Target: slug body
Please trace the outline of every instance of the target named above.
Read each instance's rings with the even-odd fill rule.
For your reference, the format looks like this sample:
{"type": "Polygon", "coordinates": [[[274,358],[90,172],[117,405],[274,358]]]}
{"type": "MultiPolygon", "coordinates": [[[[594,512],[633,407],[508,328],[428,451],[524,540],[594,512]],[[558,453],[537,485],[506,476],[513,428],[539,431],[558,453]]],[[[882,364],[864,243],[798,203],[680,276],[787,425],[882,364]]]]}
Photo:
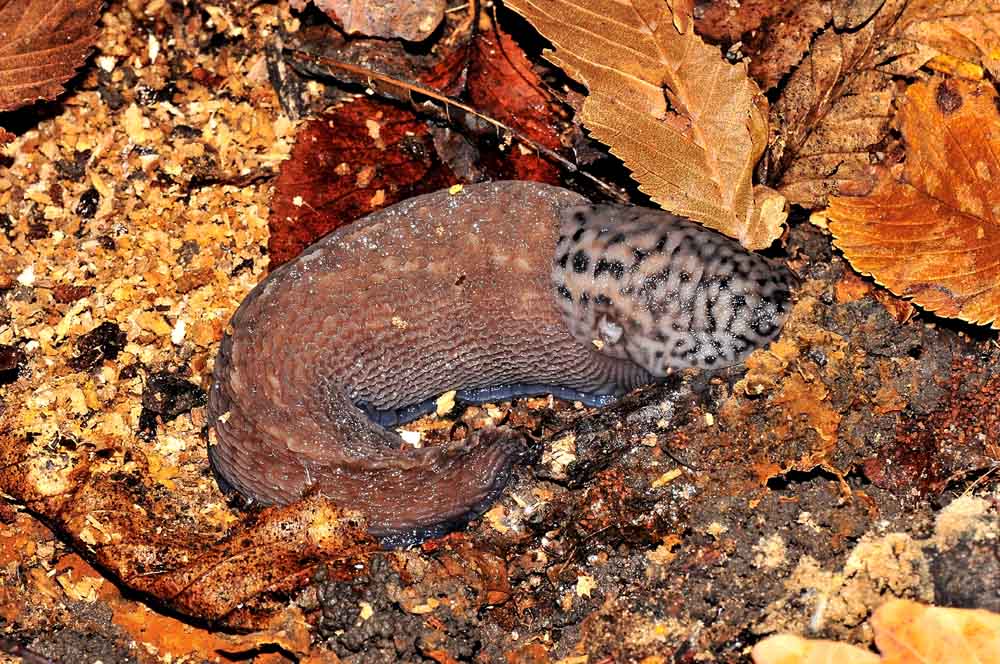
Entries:
{"type": "Polygon", "coordinates": [[[371,533],[390,545],[407,544],[445,532],[481,514],[497,497],[525,446],[521,436],[506,428],[475,431],[463,440],[427,448],[413,448],[385,427],[420,415],[443,391],[458,390],[459,399],[480,401],[547,392],[600,405],[675,368],[733,365],[777,335],[789,307],[789,274],[723,236],[663,212],[590,203],[569,190],[528,182],[498,182],[467,186],[455,196],[443,191],[410,199],[329,234],[271,274],[250,293],[234,315],[217,357],[209,400],[209,422],[216,432],[208,453],[221,484],[263,504],[286,504],[313,490],[366,516],[371,533]]]}

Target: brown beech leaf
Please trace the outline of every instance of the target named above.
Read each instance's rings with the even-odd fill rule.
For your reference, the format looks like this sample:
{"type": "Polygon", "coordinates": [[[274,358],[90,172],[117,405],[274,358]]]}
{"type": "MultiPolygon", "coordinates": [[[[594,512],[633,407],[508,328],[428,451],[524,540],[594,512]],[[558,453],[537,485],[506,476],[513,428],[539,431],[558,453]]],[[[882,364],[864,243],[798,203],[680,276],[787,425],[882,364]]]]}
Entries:
{"type": "Polygon", "coordinates": [[[103,0],[0,0],[0,111],[11,110],[40,99],[54,99],[62,90],[62,85],[75,74],[75,70],[83,64],[98,35],[96,23],[103,0]]]}
{"type": "Polygon", "coordinates": [[[940,315],[998,327],[1000,310],[1000,190],[994,185],[1000,178],[1000,121],[996,105],[998,96],[990,84],[959,79],[938,79],[911,85],[899,115],[906,148],[906,160],[902,169],[882,169],[880,180],[870,195],[859,197],[833,197],[826,212],[836,244],[857,271],[872,275],[878,283],[940,315]]]}
{"type": "Polygon", "coordinates": [[[761,27],[749,35],[743,51],[751,55],[749,72],[765,91],[776,86],[787,73],[800,62],[809,48],[814,34],[830,21],[831,11],[829,3],[823,0],[807,0],[796,3],[774,3],[779,10],[767,19],[761,27]]]}
{"type": "Polygon", "coordinates": [[[833,18],[834,26],[839,29],[855,29],[873,16],[887,0],[832,0],[833,18]]]}
{"type": "Polygon", "coordinates": [[[556,47],[545,56],[590,90],[579,117],[595,138],[608,145],[612,153],[621,158],[643,190],[659,205],[737,238],[748,248],[766,248],[776,237],[772,230],[781,225],[757,217],[751,175],[766,141],[767,123],[758,87],[747,77],[745,64],[731,65],[692,31],[680,32],[677,27],[688,25],[691,17],[679,15],[687,6],[679,1],[669,6],[659,0],[510,0],[507,5],[525,18],[556,47]]]}
{"type": "Polygon", "coordinates": [[[81,551],[87,551],[91,561],[122,586],[149,597],[176,612],[244,630],[265,628],[274,615],[288,607],[284,594],[307,585],[321,563],[338,570],[349,570],[378,546],[364,531],[362,521],[318,497],[305,499],[287,507],[267,509],[223,531],[221,523],[209,513],[193,510],[179,492],[164,492],[152,478],[144,454],[135,455],[128,471],[96,470],[88,454],[54,454],[46,458],[31,450],[25,436],[4,436],[7,430],[0,426],[0,490],[24,504],[81,551]]]}
{"type": "Polygon", "coordinates": [[[893,70],[905,73],[921,67],[936,56],[946,55],[983,66],[996,76],[1000,73],[1000,0],[910,0],[898,21],[894,31],[900,41],[899,50],[908,53],[893,62],[893,70]]]}
{"type": "Polygon", "coordinates": [[[872,618],[876,644],[883,655],[883,664],[915,664],[927,662],[938,664],[1000,664],[1000,615],[989,611],[926,606],[913,601],[897,600],[888,603],[879,608],[872,618]]]}
{"type": "Polygon", "coordinates": [[[730,0],[712,0],[701,12],[696,24],[698,33],[708,39],[729,44],[740,43],[740,52],[750,58],[747,71],[764,90],[772,88],[803,58],[815,33],[830,22],[832,9],[830,0],[796,0],[778,3],[771,0],[743,0],[735,8],[730,0]]]}
{"type": "Polygon", "coordinates": [[[667,4],[670,9],[674,26],[680,33],[684,33],[690,30],[693,20],[694,0],[666,0],[667,4]]]}
{"type": "MultiPolygon", "coordinates": [[[[406,2],[400,2],[396,0],[312,0],[313,4],[343,27],[344,31],[350,34],[358,33],[370,36],[389,38],[399,38],[410,41],[421,41],[430,36],[442,21],[446,4],[446,0],[413,0],[406,2]]],[[[304,8],[309,0],[292,0],[290,5],[299,11],[304,8]]]]}
{"type": "Polygon", "coordinates": [[[714,41],[731,43],[738,41],[745,35],[759,29],[769,17],[779,15],[789,7],[789,3],[777,3],[772,0],[743,0],[735,5],[729,0],[707,0],[699,3],[700,9],[696,22],[696,31],[705,38],[714,41]]]}
{"type": "Polygon", "coordinates": [[[771,0],[743,0],[736,4],[729,0],[712,0],[702,5],[697,22],[698,33],[708,39],[729,44],[740,42],[740,52],[751,59],[747,70],[764,91],[775,87],[802,59],[807,52],[814,36],[825,26],[832,23],[838,30],[855,30],[868,20],[879,10],[886,0],[791,0],[787,2],[775,2],[771,0]]]}
{"type": "Polygon", "coordinates": [[[891,58],[882,49],[903,0],[889,0],[874,18],[856,31],[841,32],[829,30],[818,35],[813,41],[809,54],[788,79],[777,102],[771,107],[771,122],[777,131],[767,150],[762,167],[764,178],[793,202],[811,208],[822,206],[828,194],[869,178],[870,148],[888,135],[894,91],[891,76],[878,68],[891,58]]]}
{"type": "MultiPolygon", "coordinates": [[[[925,65],[974,79],[981,78],[983,66],[996,73],[1000,55],[1000,0],[838,0],[829,4],[833,23],[815,37],[807,55],[789,77],[779,97],[771,109],[771,125],[775,130],[758,175],[792,201],[813,209],[825,206],[827,195],[871,189],[869,164],[883,156],[895,95],[894,76],[910,76],[925,65]]],[[[780,62],[780,54],[760,52],[750,69],[756,76],[771,66],[766,61],[780,62]]]]}

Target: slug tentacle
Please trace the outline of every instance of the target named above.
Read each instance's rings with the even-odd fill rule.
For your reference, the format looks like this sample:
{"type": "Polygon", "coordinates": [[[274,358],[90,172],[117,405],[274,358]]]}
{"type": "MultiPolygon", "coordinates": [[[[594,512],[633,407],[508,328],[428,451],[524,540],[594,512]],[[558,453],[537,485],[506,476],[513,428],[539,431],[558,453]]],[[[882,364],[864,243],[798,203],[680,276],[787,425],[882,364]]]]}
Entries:
{"type": "Polygon", "coordinates": [[[716,366],[735,362],[776,335],[789,307],[786,272],[716,234],[662,213],[591,204],[573,192],[537,183],[501,182],[468,186],[456,196],[443,191],[407,200],[333,232],[269,275],[246,298],[233,317],[216,360],[209,397],[210,459],[221,483],[262,504],[286,504],[314,491],[366,516],[371,531],[389,545],[404,545],[444,532],[482,513],[503,489],[526,444],[519,434],[503,427],[471,433],[464,441],[417,449],[383,426],[420,415],[439,394],[456,389],[458,397],[475,401],[551,390],[558,395],[600,405],[679,366],[716,366]]]}

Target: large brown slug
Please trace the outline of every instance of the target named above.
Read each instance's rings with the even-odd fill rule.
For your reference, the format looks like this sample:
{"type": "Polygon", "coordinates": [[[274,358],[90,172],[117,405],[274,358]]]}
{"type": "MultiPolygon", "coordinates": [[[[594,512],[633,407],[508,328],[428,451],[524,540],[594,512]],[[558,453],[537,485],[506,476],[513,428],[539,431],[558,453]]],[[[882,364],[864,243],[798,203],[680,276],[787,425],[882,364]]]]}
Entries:
{"type": "Polygon", "coordinates": [[[465,187],[458,195],[442,191],[404,201],[327,235],[292,261],[275,270],[249,294],[234,315],[216,360],[208,416],[215,433],[208,452],[221,483],[262,504],[286,504],[313,490],[367,517],[370,531],[389,545],[404,545],[442,533],[482,513],[504,488],[512,465],[524,448],[522,436],[506,428],[475,431],[460,442],[417,449],[383,426],[420,415],[439,394],[456,389],[461,400],[478,401],[545,392],[598,405],[682,367],[719,367],[737,363],[777,335],[789,309],[789,273],[719,234],[661,211],[593,204],[571,191],[536,183],[499,182],[465,187]]]}

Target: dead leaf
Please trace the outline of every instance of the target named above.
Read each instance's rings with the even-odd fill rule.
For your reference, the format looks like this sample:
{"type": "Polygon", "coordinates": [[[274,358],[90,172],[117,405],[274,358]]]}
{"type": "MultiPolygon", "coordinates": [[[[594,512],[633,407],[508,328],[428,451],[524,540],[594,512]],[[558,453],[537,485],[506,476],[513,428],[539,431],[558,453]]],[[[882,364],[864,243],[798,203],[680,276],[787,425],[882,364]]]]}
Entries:
{"type": "Polygon", "coordinates": [[[882,6],[886,0],[832,0],[833,18],[833,24],[838,30],[855,29],[871,18],[882,6]]]}
{"type": "MultiPolygon", "coordinates": [[[[884,152],[896,89],[895,76],[911,76],[923,66],[973,79],[982,78],[982,66],[996,73],[1000,55],[1000,0],[867,0],[863,2],[839,0],[832,3],[832,25],[816,36],[806,57],[790,76],[771,111],[771,124],[777,132],[770,142],[759,175],[791,201],[813,209],[824,205],[829,194],[869,192],[873,184],[868,174],[871,163],[887,160],[884,152]]],[[[766,69],[774,54],[761,52],[750,69],[754,74],[766,69]]]]}
{"type": "Polygon", "coordinates": [[[923,66],[933,58],[943,54],[983,66],[996,76],[1000,73],[1000,0],[910,0],[900,17],[895,32],[900,41],[899,50],[905,53],[891,65],[893,70],[902,73],[913,71],[923,66]]]}
{"type": "Polygon", "coordinates": [[[764,91],[771,89],[804,57],[815,34],[830,22],[832,10],[830,0],[800,0],[779,3],[772,0],[743,0],[736,4],[728,0],[713,0],[704,6],[697,21],[697,32],[707,39],[738,49],[739,53],[749,57],[748,72],[764,91]]]}
{"type": "Polygon", "coordinates": [[[54,99],[62,90],[62,85],[75,74],[75,70],[83,64],[98,35],[96,23],[103,0],[0,0],[0,111],[11,110],[41,99],[54,99]]]}
{"type": "MultiPolygon", "coordinates": [[[[558,133],[554,127],[554,114],[548,96],[544,93],[540,80],[524,53],[514,40],[498,27],[476,36],[471,49],[467,86],[469,101],[477,110],[503,123],[550,150],[558,150],[561,146],[558,133]]],[[[505,170],[502,174],[505,178],[560,184],[560,169],[550,160],[532,151],[524,152],[517,147],[507,151],[503,158],[505,170]]]]}
{"type": "Polygon", "coordinates": [[[752,657],[755,664],[879,664],[882,660],[878,655],[852,645],[825,640],[812,640],[789,634],[782,634],[766,638],[753,648],[752,657]]]}
{"type": "Polygon", "coordinates": [[[104,579],[94,570],[75,554],[70,554],[59,560],[55,579],[69,598],[75,601],[81,601],[89,603],[97,602],[99,592],[104,584],[104,579]]]}
{"type": "Polygon", "coordinates": [[[79,455],[63,460],[65,476],[54,478],[56,457],[32,461],[47,468],[44,483],[32,467],[10,459],[28,459],[25,438],[0,439],[0,453],[6,461],[0,479],[4,492],[45,516],[47,524],[83,551],[122,587],[157,599],[159,604],[180,613],[243,629],[259,629],[287,604],[278,597],[308,584],[321,560],[327,565],[347,567],[363,559],[376,547],[358,520],[319,498],[306,499],[288,507],[268,509],[223,533],[213,516],[194,512],[173,494],[155,489],[142,455],[135,459],[132,472],[98,473],[79,455]]]}
{"type": "Polygon", "coordinates": [[[786,74],[799,63],[807,52],[814,36],[831,21],[839,28],[856,29],[880,7],[885,0],[797,0],[777,3],[770,0],[746,0],[736,3],[726,0],[712,0],[704,5],[697,23],[698,33],[708,39],[739,47],[739,52],[750,58],[749,73],[765,91],[777,85],[786,74]]]}
{"type": "Polygon", "coordinates": [[[966,664],[970,662],[993,664],[1000,662],[1000,615],[984,610],[959,609],[928,606],[908,600],[893,600],[881,606],[870,619],[881,656],[855,646],[824,640],[811,640],[786,634],[769,637],[756,645],[751,653],[755,664],[919,664],[932,662],[936,664],[966,664]]]}
{"type": "Polygon", "coordinates": [[[1000,193],[994,184],[1000,176],[1000,121],[995,104],[998,97],[989,82],[974,83],[957,79],[938,79],[911,86],[899,116],[908,156],[902,169],[883,169],[878,186],[868,197],[834,197],[827,213],[835,242],[855,269],[900,295],[939,315],[996,327],[1000,311],[1000,262],[996,249],[1000,242],[1000,193]]]}
{"type": "Polygon", "coordinates": [[[748,227],[756,236],[776,238],[781,236],[783,227],[788,215],[788,202],[779,192],[763,185],[756,185],[754,189],[754,197],[757,203],[753,213],[752,219],[748,227]]]}
{"type": "Polygon", "coordinates": [[[575,590],[577,595],[581,597],[590,597],[593,590],[597,586],[595,579],[591,576],[582,574],[577,577],[577,580],[575,590]]]}
{"type": "Polygon", "coordinates": [[[673,24],[676,30],[681,33],[685,33],[689,31],[692,25],[694,5],[694,0],[665,0],[671,12],[673,24]]]}
{"type": "Polygon", "coordinates": [[[282,164],[271,205],[269,250],[271,270],[291,258],[317,238],[344,224],[405,198],[445,187],[453,181],[450,171],[436,160],[426,123],[410,111],[376,99],[362,98],[307,123],[300,129],[290,158],[282,164]]]}
{"type": "MultiPolygon", "coordinates": [[[[445,0],[419,0],[408,2],[398,2],[394,0],[313,0],[313,4],[342,26],[345,32],[387,38],[399,38],[410,41],[422,41],[431,35],[442,21],[446,4],[445,0]]],[[[291,7],[301,11],[306,5],[308,0],[292,0],[291,7]]]]}
{"type": "Polygon", "coordinates": [[[872,618],[876,644],[882,653],[884,664],[901,664],[925,662],[940,664],[965,664],[971,662],[987,664],[1000,662],[1000,615],[987,611],[926,606],[909,600],[897,600],[881,606],[872,618]]]}
{"type": "Polygon", "coordinates": [[[895,296],[889,292],[882,289],[875,289],[874,294],[875,300],[879,302],[898,323],[905,323],[916,315],[917,311],[913,304],[907,300],[895,296]]]}
{"type": "MultiPolygon", "coordinates": [[[[348,518],[329,503],[320,499],[307,499],[285,508],[272,508],[263,512],[259,522],[235,529],[231,535],[208,546],[176,568],[162,571],[154,578],[143,578],[140,569],[122,569],[122,580],[127,586],[147,592],[186,614],[214,619],[238,620],[254,600],[269,593],[301,586],[310,581],[317,560],[333,561],[342,555],[356,563],[371,546],[357,522],[348,518]],[[310,557],[310,563],[302,564],[310,557]]],[[[131,543],[122,545],[121,550],[107,553],[127,556],[130,548],[143,546],[131,543]]]]}
{"type": "Polygon", "coordinates": [[[789,5],[782,3],[777,3],[772,0],[743,0],[737,4],[727,0],[710,0],[699,4],[700,10],[696,18],[696,29],[699,34],[710,41],[732,43],[738,41],[745,35],[759,30],[768,18],[782,14],[789,5]]]}
{"type": "Polygon", "coordinates": [[[765,91],[777,85],[788,72],[798,65],[809,48],[814,34],[831,20],[831,5],[824,0],[807,0],[803,2],[785,3],[773,3],[776,13],[768,18],[760,28],[749,35],[743,52],[751,54],[749,73],[765,91]]]}
{"type": "Polygon", "coordinates": [[[299,607],[292,606],[272,618],[263,630],[245,635],[226,635],[222,636],[230,646],[219,649],[231,654],[251,654],[265,646],[277,646],[286,652],[293,653],[298,657],[303,657],[309,653],[311,642],[310,626],[299,607]]]}
{"type": "MultiPolygon", "coordinates": [[[[217,651],[230,647],[229,636],[197,628],[175,617],[159,614],[146,605],[133,599],[125,599],[113,586],[104,592],[102,598],[109,606],[112,612],[111,620],[113,624],[139,642],[156,648],[161,652],[173,654],[175,661],[187,661],[184,656],[189,656],[195,661],[217,659],[217,651]]],[[[261,637],[261,641],[268,644],[266,631],[261,637]]],[[[249,639],[252,635],[243,638],[249,639]]]]}
{"type": "MultiPolygon", "coordinates": [[[[778,100],[771,109],[771,122],[777,133],[769,145],[761,168],[765,181],[770,182],[792,202],[811,208],[822,205],[828,194],[856,182],[866,180],[871,162],[870,149],[888,135],[894,91],[891,76],[877,68],[887,60],[879,47],[893,24],[893,7],[886,5],[873,20],[854,32],[825,31],[814,39],[808,56],[788,79],[778,100]]],[[[897,5],[903,0],[889,0],[897,5]]]]}
{"type": "MultiPolygon", "coordinates": [[[[513,0],[507,3],[555,45],[545,56],[590,90],[579,117],[595,138],[610,146],[611,152],[623,160],[644,192],[663,207],[737,238],[748,248],[764,248],[777,238],[764,232],[774,226],[767,221],[755,224],[752,170],[766,142],[767,123],[758,88],[747,76],[745,64],[729,65],[715,48],[706,44],[692,31],[678,32],[674,11],[659,1],[639,0],[618,3],[611,0],[534,0],[513,0]]],[[[674,3],[675,12],[683,9],[680,3],[674,3]]]]}
{"type": "MultiPolygon", "coordinates": [[[[271,206],[269,250],[271,270],[295,256],[307,245],[341,225],[406,198],[447,187],[457,180],[506,179],[528,180],[558,184],[560,171],[553,161],[522,144],[475,145],[458,132],[436,127],[431,130],[422,114],[375,98],[359,98],[301,126],[291,157],[282,164],[271,206]]],[[[372,45],[377,40],[357,40],[318,66],[329,66],[331,74],[358,76],[354,63],[375,60],[391,73],[359,79],[395,99],[412,102],[411,89],[393,87],[416,70],[419,86],[456,98],[465,90],[477,109],[506,124],[544,150],[556,151],[561,147],[556,112],[525,55],[513,39],[498,29],[477,36],[467,47],[456,47],[432,58],[407,55],[404,49],[372,45]]],[[[441,107],[441,119],[460,125],[475,123],[455,119],[464,117],[459,109],[441,107]]],[[[486,144],[496,138],[496,127],[488,126],[486,144]]]]}

